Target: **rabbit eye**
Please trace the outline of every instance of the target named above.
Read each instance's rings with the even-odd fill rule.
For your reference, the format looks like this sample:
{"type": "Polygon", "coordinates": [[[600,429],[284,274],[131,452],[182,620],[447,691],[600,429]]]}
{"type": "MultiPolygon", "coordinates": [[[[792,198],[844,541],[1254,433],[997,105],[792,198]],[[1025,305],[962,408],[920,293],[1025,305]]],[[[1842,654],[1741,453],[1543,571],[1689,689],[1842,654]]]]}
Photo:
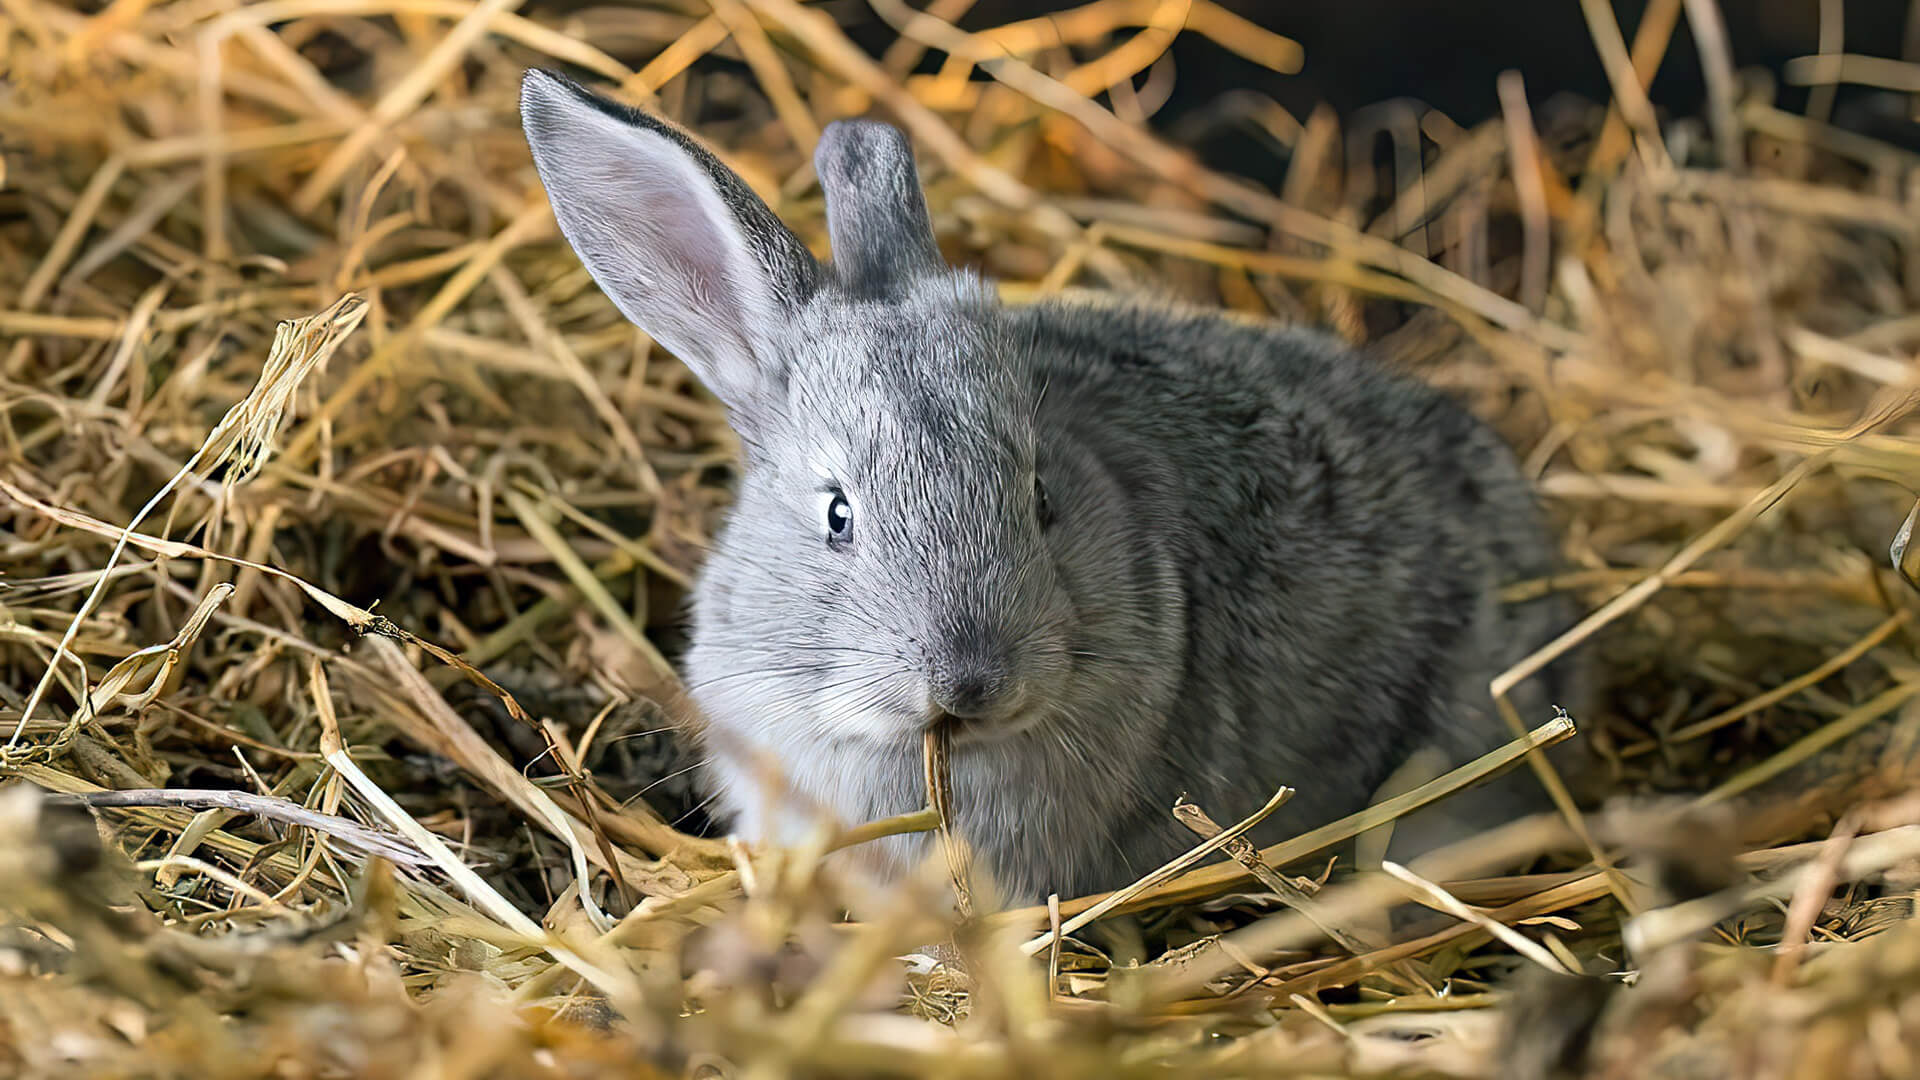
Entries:
{"type": "Polygon", "coordinates": [[[825,522],[831,540],[844,541],[849,539],[853,515],[850,503],[842,493],[832,491],[825,507],[825,522]]]}
{"type": "Polygon", "coordinates": [[[1050,527],[1054,519],[1053,507],[1049,499],[1044,485],[1036,474],[1034,482],[1034,505],[1036,517],[1042,528],[1050,527]]]}

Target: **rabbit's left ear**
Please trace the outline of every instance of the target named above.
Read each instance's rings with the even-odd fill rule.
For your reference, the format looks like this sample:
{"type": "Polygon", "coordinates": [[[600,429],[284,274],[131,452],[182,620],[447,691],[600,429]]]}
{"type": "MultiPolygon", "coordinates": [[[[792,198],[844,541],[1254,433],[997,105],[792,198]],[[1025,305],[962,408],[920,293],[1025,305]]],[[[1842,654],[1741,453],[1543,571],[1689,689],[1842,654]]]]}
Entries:
{"type": "Polygon", "coordinates": [[[912,279],[944,268],[908,140],[898,129],[880,122],[843,120],[827,125],[815,152],[815,168],[825,195],[833,264],[841,286],[854,295],[881,299],[894,294],[912,279]]]}
{"type": "Polygon", "coordinates": [[[735,422],[750,425],[779,406],[784,388],[783,350],[791,316],[815,289],[820,269],[807,250],[745,183],[691,138],[656,116],[603,99],[558,75],[530,70],[522,84],[521,111],[527,139],[562,233],[603,290],[627,317],[675,354],[731,409],[735,422]]]}

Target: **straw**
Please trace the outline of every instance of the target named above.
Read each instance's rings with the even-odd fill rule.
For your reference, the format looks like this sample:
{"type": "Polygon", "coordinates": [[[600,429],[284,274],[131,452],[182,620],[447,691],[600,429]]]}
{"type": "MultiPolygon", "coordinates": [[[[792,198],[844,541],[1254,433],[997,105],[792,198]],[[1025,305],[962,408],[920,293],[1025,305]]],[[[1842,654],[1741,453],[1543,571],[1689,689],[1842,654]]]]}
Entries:
{"type": "Polygon", "coordinates": [[[1511,1074],[1502,1055],[1525,1038],[1560,1047],[1564,1076],[1910,1076],[1920,1035],[1914,772],[1920,748],[1920,423],[1920,153],[1838,124],[1852,87],[1915,95],[1916,56],[1864,56],[1838,2],[1808,6],[1809,54],[1785,65],[1784,82],[1813,88],[1804,111],[1749,74],[1714,0],[1654,0],[1631,27],[1599,0],[1579,5],[1611,101],[1568,107],[1549,68],[1487,80],[1488,117],[1444,116],[1415,101],[1298,114],[1246,89],[1173,116],[1193,55],[1285,76],[1317,64],[1282,16],[1207,0],[1103,0],[1008,22],[962,0],[831,5],[762,0],[559,7],[513,0],[268,0],[234,3],[0,1],[0,730],[0,1071],[8,1075],[1009,1076],[1511,1074]],[[1518,450],[1562,544],[1563,567],[1501,586],[1502,603],[1570,596],[1578,623],[1483,686],[1498,701],[1571,651],[1593,660],[1596,692],[1564,718],[1514,715],[1514,741],[1413,791],[1257,850],[1245,832],[1320,770],[1270,778],[1271,803],[1225,829],[1192,803],[1163,807],[1194,847],[1141,880],[997,911],[966,862],[992,806],[953,806],[952,746],[920,746],[930,805],[817,829],[792,849],[712,833],[700,719],[683,696],[684,605],[727,510],[741,440],[686,368],[620,317],[557,234],[518,125],[520,73],[555,66],[693,128],[818,252],[830,249],[808,155],[828,122],[868,114],[900,124],[914,141],[942,250],[996,281],[1004,298],[1096,304],[1142,288],[1242,320],[1322,323],[1483,416],[1518,450]],[[1560,813],[1513,822],[1381,873],[1353,873],[1349,840],[1524,762],[1547,784],[1560,813]],[[875,883],[876,841],[921,832],[945,854],[895,892],[875,883]],[[1697,117],[1662,110],[1663,67],[1698,62],[1708,91],[1697,117]],[[1285,168],[1239,176],[1212,151],[1278,147],[1285,168]],[[1635,805],[1658,800],[1725,821],[1697,835],[1635,805]]]}

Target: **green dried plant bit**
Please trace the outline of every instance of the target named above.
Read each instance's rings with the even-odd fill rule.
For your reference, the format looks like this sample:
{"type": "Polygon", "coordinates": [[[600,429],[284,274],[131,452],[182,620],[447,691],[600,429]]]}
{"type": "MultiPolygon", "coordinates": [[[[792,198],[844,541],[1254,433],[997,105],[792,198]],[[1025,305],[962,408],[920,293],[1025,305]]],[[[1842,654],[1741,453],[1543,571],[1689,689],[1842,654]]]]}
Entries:
{"type": "Polygon", "coordinates": [[[1897,531],[1890,546],[1890,558],[1893,567],[1910,586],[1920,590],[1920,548],[1912,544],[1916,523],[1920,523],[1920,500],[1916,500],[1915,505],[1897,531]]]}

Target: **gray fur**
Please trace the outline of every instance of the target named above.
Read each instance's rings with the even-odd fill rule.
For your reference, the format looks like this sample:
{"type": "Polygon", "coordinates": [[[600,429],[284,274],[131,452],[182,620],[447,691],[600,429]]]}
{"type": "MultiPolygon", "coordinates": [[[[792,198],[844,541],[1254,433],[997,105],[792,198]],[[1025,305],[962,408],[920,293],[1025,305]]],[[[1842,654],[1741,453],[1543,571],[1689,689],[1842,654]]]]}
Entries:
{"type": "MultiPolygon", "coordinates": [[[[1241,323],[1139,301],[1003,306],[976,277],[940,265],[906,140],[875,125],[831,125],[817,155],[838,263],[793,269],[798,245],[748,191],[657,120],[600,103],[555,77],[530,72],[522,99],[528,135],[563,231],[613,300],[651,334],[716,318],[711,339],[749,342],[747,353],[679,352],[725,400],[748,446],[735,506],[697,582],[689,686],[710,727],[708,782],[733,829],[752,841],[798,841],[818,808],[849,825],[922,806],[921,731],[944,714],[959,714],[952,764],[958,828],[1011,899],[1115,888],[1193,843],[1167,812],[1183,793],[1224,823],[1254,810],[1283,782],[1299,794],[1254,835],[1268,843],[1352,811],[1415,749],[1437,744],[1454,763],[1506,741],[1486,690],[1492,676],[1566,626],[1570,614],[1557,599],[1501,607],[1498,585],[1550,571],[1555,560],[1542,517],[1509,449],[1460,406],[1314,332],[1241,323]],[[727,279],[753,300],[682,307],[685,294],[647,284],[682,277],[685,250],[657,243],[647,223],[689,197],[664,183],[706,186],[734,215],[710,240],[714,250],[759,252],[757,279],[727,279]],[[832,538],[825,511],[836,490],[852,504],[849,536],[832,538]],[[1042,525],[1035,476],[1044,484],[1053,522],[1042,525]]],[[[1515,702],[1530,725],[1578,690],[1557,667],[1522,687],[1515,702]]],[[[869,868],[890,877],[926,850],[920,836],[871,845],[869,868]]],[[[1507,815],[1538,789],[1526,775],[1482,798],[1491,816],[1507,815]]]]}

